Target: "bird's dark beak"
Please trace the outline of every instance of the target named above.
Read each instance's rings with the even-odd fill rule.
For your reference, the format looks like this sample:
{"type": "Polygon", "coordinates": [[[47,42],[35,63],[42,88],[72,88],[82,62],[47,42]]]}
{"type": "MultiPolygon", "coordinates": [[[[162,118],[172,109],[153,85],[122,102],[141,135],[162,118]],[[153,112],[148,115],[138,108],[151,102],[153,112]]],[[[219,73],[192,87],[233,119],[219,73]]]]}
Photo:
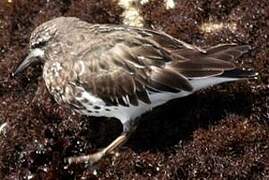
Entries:
{"type": "Polygon", "coordinates": [[[43,55],[43,51],[40,49],[35,49],[31,51],[29,55],[25,58],[17,68],[15,72],[14,71],[13,76],[16,76],[17,75],[25,69],[30,65],[33,63],[38,62],[43,55]]]}

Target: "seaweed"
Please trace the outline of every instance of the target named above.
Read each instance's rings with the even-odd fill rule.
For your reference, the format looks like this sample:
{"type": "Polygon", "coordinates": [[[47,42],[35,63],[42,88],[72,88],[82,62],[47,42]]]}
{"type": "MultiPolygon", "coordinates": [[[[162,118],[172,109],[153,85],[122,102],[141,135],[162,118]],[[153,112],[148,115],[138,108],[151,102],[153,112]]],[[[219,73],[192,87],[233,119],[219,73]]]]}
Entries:
{"type": "Polygon", "coordinates": [[[68,166],[63,159],[73,155],[91,153],[106,145],[121,132],[121,126],[118,120],[88,117],[84,117],[58,105],[48,93],[41,76],[42,65],[34,65],[18,77],[14,78],[12,73],[20,61],[26,56],[29,36],[32,30],[38,25],[52,18],[60,16],[75,16],[91,23],[107,23],[122,24],[122,9],[118,6],[116,1],[98,0],[57,0],[53,1],[41,0],[23,0],[1,0],[0,5],[0,123],[7,123],[0,136],[0,179],[17,179],[21,178],[30,179],[127,179],[188,179],[199,178],[264,179],[269,178],[269,137],[269,85],[269,21],[269,4],[267,0],[238,0],[234,1],[226,0],[177,1],[175,8],[167,10],[164,5],[162,0],[153,0],[143,5],[139,5],[140,12],[145,21],[145,26],[164,31],[187,42],[204,47],[221,43],[233,42],[240,44],[248,44],[252,45],[252,50],[237,62],[241,66],[253,68],[260,73],[259,79],[217,86],[199,92],[191,96],[173,101],[142,117],[141,124],[126,146],[119,150],[120,155],[106,158],[97,165],[96,169],[83,165],[76,165],[68,166]],[[218,30],[209,32],[205,31],[201,28],[205,23],[212,24],[222,24],[218,30]],[[225,25],[235,24],[232,29],[225,25]]]}

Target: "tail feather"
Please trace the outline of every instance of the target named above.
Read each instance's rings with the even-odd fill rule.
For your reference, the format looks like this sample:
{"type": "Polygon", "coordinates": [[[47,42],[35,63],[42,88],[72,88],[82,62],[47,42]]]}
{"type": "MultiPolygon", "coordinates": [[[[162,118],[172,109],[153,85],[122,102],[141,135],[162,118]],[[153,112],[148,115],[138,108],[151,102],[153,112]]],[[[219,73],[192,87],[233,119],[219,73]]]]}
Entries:
{"type": "Polygon", "coordinates": [[[243,78],[249,78],[256,77],[257,73],[253,71],[241,69],[237,68],[235,64],[234,65],[234,60],[250,50],[251,47],[248,45],[243,45],[239,46],[235,44],[224,44],[218,45],[207,49],[205,53],[200,52],[192,49],[182,49],[175,52],[186,59],[183,61],[175,61],[168,66],[174,69],[181,73],[181,74],[189,79],[202,79],[210,77],[220,77],[243,78]]]}
{"type": "Polygon", "coordinates": [[[231,78],[241,79],[248,78],[256,78],[258,75],[258,73],[251,69],[239,69],[237,68],[233,70],[224,71],[224,73],[223,73],[218,77],[231,78]]]}
{"type": "Polygon", "coordinates": [[[219,45],[209,48],[207,51],[208,56],[213,57],[226,61],[233,61],[233,60],[238,58],[249,51],[252,48],[248,45],[243,45],[239,46],[235,44],[221,44],[223,45],[219,45]]]}

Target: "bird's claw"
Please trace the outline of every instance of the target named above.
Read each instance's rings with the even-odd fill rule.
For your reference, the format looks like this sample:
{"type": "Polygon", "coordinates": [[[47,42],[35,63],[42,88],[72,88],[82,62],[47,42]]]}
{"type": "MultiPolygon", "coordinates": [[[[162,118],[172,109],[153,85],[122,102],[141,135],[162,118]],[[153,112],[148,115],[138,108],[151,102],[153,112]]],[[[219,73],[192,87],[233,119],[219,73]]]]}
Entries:
{"type": "Polygon", "coordinates": [[[69,157],[67,160],[68,164],[76,164],[85,163],[91,165],[93,165],[103,158],[105,156],[105,152],[103,151],[99,151],[93,154],[80,156],[74,157],[69,157]]]}

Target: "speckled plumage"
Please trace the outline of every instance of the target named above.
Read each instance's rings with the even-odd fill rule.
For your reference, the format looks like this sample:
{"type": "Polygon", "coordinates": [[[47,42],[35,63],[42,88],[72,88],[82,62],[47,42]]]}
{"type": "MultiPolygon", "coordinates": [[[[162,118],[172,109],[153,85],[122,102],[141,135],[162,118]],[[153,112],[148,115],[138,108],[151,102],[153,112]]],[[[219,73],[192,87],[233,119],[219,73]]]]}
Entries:
{"type": "MultiPolygon", "coordinates": [[[[43,75],[47,88],[59,104],[63,104],[84,115],[95,116],[116,117],[123,123],[124,131],[128,133],[134,124],[132,120],[135,120],[144,113],[173,99],[189,95],[198,90],[213,85],[225,82],[256,76],[255,72],[237,69],[232,61],[250,49],[249,45],[237,46],[233,44],[228,44],[220,45],[204,50],[176,39],[164,33],[151,30],[132,27],[110,25],[90,24],[73,17],[60,17],[47,22],[37,27],[33,32],[30,39],[30,54],[27,61],[34,56],[42,58],[44,62],[43,75]]],[[[20,70],[26,65],[23,63],[18,69],[20,70]]],[[[115,139],[115,144],[118,144],[115,139]]]]}

